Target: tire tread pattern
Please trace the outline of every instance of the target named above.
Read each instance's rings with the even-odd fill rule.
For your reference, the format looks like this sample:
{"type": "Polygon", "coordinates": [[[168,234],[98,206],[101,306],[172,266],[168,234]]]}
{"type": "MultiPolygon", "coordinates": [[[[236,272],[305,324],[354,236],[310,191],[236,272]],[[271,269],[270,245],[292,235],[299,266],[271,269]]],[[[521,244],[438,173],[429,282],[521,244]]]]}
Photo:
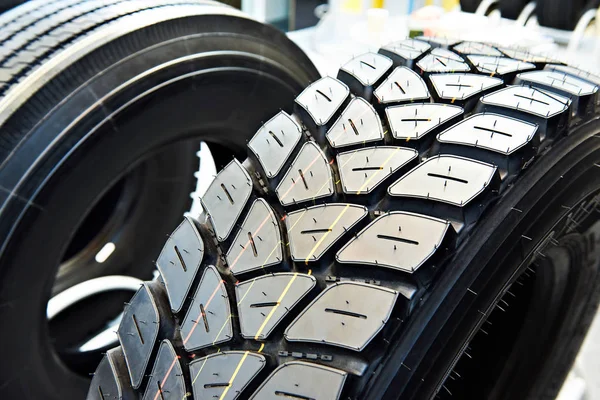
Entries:
{"type": "MultiPolygon", "coordinates": [[[[474,65],[468,56],[501,51],[492,46],[467,43],[454,50],[455,43],[429,41],[433,48],[415,51],[414,40],[385,47],[410,52],[392,59],[393,67],[380,74],[379,66],[386,64],[366,53],[347,63],[337,78],[326,77],[310,85],[297,99],[292,125],[268,121],[252,140],[248,159],[239,165],[247,173],[252,190],[232,224],[231,235],[216,235],[214,209],[231,207],[227,192],[211,198],[206,221],[196,222],[204,242],[211,245],[219,256],[203,261],[203,269],[217,272],[228,295],[233,336],[219,343],[181,355],[182,370],[193,370],[186,387],[195,397],[234,398],[342,398],[361,398],[360,392],[385,356],[386,349],[427,291],[435,288],[435,282],[451,254],[499,197],[517,183],[522,172],[566,132],[569,126],[597,111],[598,81],[572,69],[563,72],[594,86],[588,107],[575,109],[574,95],[566,97],[564,91],[536,87],[515,75],[522,69],[558,73],[547,58],[501,74],[474,65]],[[383,130],[382,141],[372,139],[373,131],[365,132],[362,112],[347,110],[356,98],[363,98],[377,114],[383,130]],[[201,389],[195,379],[208,382],[207,360],[222,357],[224,370],[231,371],[217,386],[207,382],[201,389]],[[257,245],[266,223],[280,232],[269,251],[284,251],[274,262],[263,245],[257,245]],[[259,199],[269,205],[276,220],[253,218],[252,205],[259,199]],[[242,254],[270,262],[239,269],[234,258],[242,254]],[[300,126],[302,136],[281,154],[286,125],[290,135],[300,126]],[[339,148],[328,134],[334,129],[352,138],[339,148]],[[514,97],[502,97],[495,105],[485,101],[485,97],[503,96],[505,92],[526,98],[513,105],[514,97]],[[415,155],[391,166],[395,148],[415,155]],[[352,171],[353,190],[345,190],[341,171],[352,171]],[[431,66],[450,58],[459,71],[431,66]],[[370,80],[355,68],[377,69],[377,76],[370,80]],[[265,360],[262,366],[243,367],[247,358],[265,360]],[[441,92],[441,82],[454,90],[452,97],[441,92]],[[382,98],[375,91],[384,89],[398,96],[382,98]],[[427,225],[437,229],[433,238],[422,232],[427,225]],[[265,171],[270,151],[278,160],[265,171]],[[554,114],[541,111],[558,104],[560,109],[554,114]],[[383,158],[368,150],[387,149],[383,158]],[[350,210],[364,210],[363,216],[350,216],[350,210]],[[408,85],[416,77],[424,85],[408,85]],[[436,104],[424,113],[422,106],[436,104]],[[408,135],[408,124],[415,131],[408,135]]],[[[181,312],[162,316],[179,327],[189,306],[203,300],[192,294],[196,279],[181,312]]],[[[206,330],[207,310],[200,310],[195,329],[206,330]]],[[[186,339],[177,333],[169,339],[180,350],[186,339]]],[[[234,183],[217,176],[218,185],[234,183]]],[[[94,383],[87,398],[94,398],[94,383]]]]}

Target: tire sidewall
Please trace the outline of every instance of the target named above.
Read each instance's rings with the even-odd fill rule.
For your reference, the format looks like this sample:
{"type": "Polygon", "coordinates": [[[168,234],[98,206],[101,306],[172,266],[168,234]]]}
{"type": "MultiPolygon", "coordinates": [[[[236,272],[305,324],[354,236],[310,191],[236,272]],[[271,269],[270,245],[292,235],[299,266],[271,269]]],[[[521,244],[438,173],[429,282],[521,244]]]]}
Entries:
{"type": "MultiPolygon", "coordinates": [[[[574,129],[567,138],[557,143],[552,150],[530,168],[506,196],[499,201],[487,218],[483,220],[449,263],[453,268],[447,268],[436,283],[436,288],[426,300],[422,298],[421,309],[416,311],[396,347],[390,351],[391,357],[387,360],[380,376],[383,380],[374,379],[369,398],[396,398],[399,392],[408,398],[429,398],[443,381],[449,367],[462,352],[463,347],[443,346],[453,334],[462,331],[478,331],[474,322],[483,318],[477,310],[485,310],[492,300],[469,311],[470,318],[465,318],[466,311],[475,298],[485,292],[494,299],[508,283],[490,280],[500,266],[493,260],[502,248],[514,246],[525,232],[524,224],[536,217],[531,214],[526,218],[528,212],[536,213],[535,207],[549,191],[565,187],[558,183],[563,175],[576,166],[580,158],[598,148],[598,119],[594,119],[574,129]],[[445,361],[437,362],[443,352],[445,361]],[[478,286],[478,282],[488,282],[486,286],[478,286]],[[460,322],[464,318],[470,329],[460,322]],[[469,288],[478,294],[473,296],[469,288]]],[[[561,383],[568,372],[568,368],[556,369],[556,375],[549,380],[561,383]]],[[[508,271],[503,274],[509,278],[518,271],[508,271]]],[[[576,328],[586,330],[585,323],[590,324],[590,319],[576,328]]],[[[533,238],[534,245],[543,238],[539,235],[533,238]]],[[[591,302],[585,307],[595,309],[598,305],[591,302]]],[[[573,341],[573,347],[579,348],[581,340],[573,341]]],[[[570,365],[570,361],[562,360],[562,366],[570,365]]],[[[457,338],[463,344],[467,337],[457,338]]],[[[572,351],[572,358],[577,353],[572,351]]]]}
{"type": "MultiPolygon", "coordinates": [[[[48,342],[48,330],[45,322],[45,307],[56,271],[39,258],[48,255],[55,260],[66,237],[61,228],[71,226],[84,215],[100,190],[132,166],[131,162],[153,152],[159,147],[184,139],[201,137],[242,152],[247,139],[261,123],[275,111],[279,104],[287,104],[307,82],[306,75],[295,74],[289,67],[293,59],[285,66],[271,60],[283,58],[281,49],[262,50],[262,57],[254,56],[264,45],[255,38],[231,34],[198,35],[174,39],[134,54],[99,74],[68,96],[34,127],[3,165],[0,176],[6,187],[19,186],[17,194],[7,198],[0,215],[0,227],[4,243],[0,269],[0,296],[5,307],[0,308],[0,316],[6,321],[18,321],[11,330],[4,330],[1,351],[6,360],[27,359],[29,367],[25,375],[18,369],[7,373],[7,380],[20,382],[11,386],[15,396],[25,393],[32,398],[77,398],[87,391],[89,380],[74,374],[62,364],[48,342]],[[235,101],[226,102],[213,95],[210,102],[226,105],[216,112],[193,102],[194,97],[210,94],[233,71],[239,78],[228,82],[238,85],[235,101]],[[199,64],[210,73],[185,77],[199,66],[192,63],[177,64],[171,60],[197,53],[208,53],[219,48],[208,64],[199,64]],[[145,71],[165,62],[173,64],[159,79],[145,71]],[[243,92],[252,94],[245,112],[235,111],[240,109],[243,92]],[[145,116],[153,116],[155,120],[146,122],[148,129],[140,132],[137,122],[145,116]],[[115,88],[132,81],[136,83],[115,92],[115,88]],[[232,48],[234,55],[223,57],[225,48],[232,48]],[[161,121],[158,117],[168,112],[175,113],[161,121]],[[233,123],[239,124],[239,130],[230,129],[233,123]],[[163,109],[164,103],[170,99],[169,107],[163,109]],[[259,95],[267,96],[261,103],[259,95]],[[82,176],[88,176],[87,185],[82,176]],[[32,249],[31,243],[40,244],[32,249]]],[[[155,221],[147,221],[149,228],[134,239],[147,245],[151,239],[159,250],[164,240],[161,234],[170,232],[189,203],[189,195],[194,178],[188,164],[180,170],[191,172],[175,183],[187,196],[178,197],[177,204],[161,202],[161,194],[156,192],[155,221]]],[[[139,264],[150,263],[158,254],[129,254],[139,264]]],[[[198,146],[194,145],[180,158],[193,161],[198,146]]],[[[254,21],[244,21],[240,26],[257,25],[254,21]]],[[[20,118],[18,111],[12,118],[20,118]]]]}

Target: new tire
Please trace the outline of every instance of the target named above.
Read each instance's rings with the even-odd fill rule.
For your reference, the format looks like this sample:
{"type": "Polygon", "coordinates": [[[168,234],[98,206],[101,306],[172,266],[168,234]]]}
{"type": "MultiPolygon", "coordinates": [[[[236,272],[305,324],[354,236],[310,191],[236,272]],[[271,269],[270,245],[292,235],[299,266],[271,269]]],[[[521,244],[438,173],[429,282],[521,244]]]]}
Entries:
{"type": "Polygon", "coordinates": [[[248,144],[248,158],[232,159],[215,178],[202,200],[206,214],[202,220],[185,219],[167,240],[157,260],[160,278],[144,285],[126,306],[118,334],[121,346],[109,351],[93,378],[87,399],[100,399],[108,393],[122,397],[250,399],[427,399],[434,398],[551,399],[557,395],[598,305],[599,281],[600,195],[599,78],[545,58],[479,43],[421,39],[392,43],[376,52],[358,56],[343,65],[336,79],[328,76],[310,84],[295,100],[295,113],[280,112],[262,124],[248,144]]]}

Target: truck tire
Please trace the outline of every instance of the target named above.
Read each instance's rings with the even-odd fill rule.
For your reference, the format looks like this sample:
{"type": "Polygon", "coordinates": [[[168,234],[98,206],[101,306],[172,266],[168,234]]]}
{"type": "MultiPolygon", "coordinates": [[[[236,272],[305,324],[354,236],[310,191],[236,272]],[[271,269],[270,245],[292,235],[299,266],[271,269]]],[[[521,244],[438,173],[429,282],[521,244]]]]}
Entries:
{"type": "Polygon", "coordinates": [[[499,9],[503,18],[511,19],[516,20],[525,7],[530,1],[524,0],[500,0],[499,5],[499,9]]]}
{"type": "Polygon", "coordinates": [[[294,113],[279,112],[261,126],[248,144],[247,158],[233,158],[216,176],[201,201],[207,214],[202,220],[185,219],[169,237],[156,259],[160,277],[145,283],[126,305],[118,333],[120,346],[109,351],[95,372],[87,399],[117,398],[274,399],[429,399],[433,398],[512,399],[554,399],[598,305],[600,246],[600,140],[598,78],[555,61],[516,50],[500,49],[486,44],[421,38],[393,43],[374,53],[361,54],[343,65],[336,78],[325,77],[309,85],[296,99],[294,113]]]}
{"type": "Polygon", "coordinates": [[[195,189],[200,141],[207,143],[219,169],[231,154],[242,154],[255,125],[289,102],[309,83],[319,76],[311,62],[283,33],[250,19],[234,9],[213,1],[191,0],[59,0],[49,1],[33,0],[0,15],[0,319],[20,322],[14,326],[2,325],[0,398],[47,399],[83,398],[89,386],[89,374],[102,358],[102,350],[84,351],[82,344],[120,314],[127,292],[103,293],[69,307],[50,321],[46,320],[48,299],[75,285],[111,274],[151,280],[154,271],[153,258],[163,245],[165,234],[171,231],[191,205],[190,195],[195,189]]]}
{"type": "Polygon", "coordinates": [[[0,13],[4,13],[12,8],[17,6],[26,1],[24,0],[4,0],[0,1],[0,13]]]}
{"type": "Polygon", "coordinates": [[[481,2],[481,0],[461,0],[460,2],[461,10],[464,12],[474,13],[481,2]]]}
{"type": "Polygon", "coordinates": [[[577,0],[566,3],[558,0],[540,0],[536,6],[536,13],[538,21],[541,26],[570,31],[574,30],[579,19],[587,9],[587,4],[592,2],[588,0],[577,0]]]}

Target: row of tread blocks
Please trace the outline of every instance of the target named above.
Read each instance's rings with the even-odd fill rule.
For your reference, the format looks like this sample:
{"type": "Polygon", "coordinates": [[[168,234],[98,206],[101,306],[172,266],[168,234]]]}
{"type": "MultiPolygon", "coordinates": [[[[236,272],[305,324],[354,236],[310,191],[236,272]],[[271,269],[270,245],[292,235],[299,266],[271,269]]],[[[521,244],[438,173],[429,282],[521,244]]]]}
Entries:
{"type": "Polygon", "coordinates": [[[61,42],[71,36],[78,34],[77,30],[66,32],[66,36],[58,33],[64,30],[64,25],[88,14],[96,12],[99,8],[109,6],[115,2],[82,2],[75,0],[69,0],[64,2],[45,4],[41,4],[35,15],[28,14],[23,16],[24,21],[13,21],[14,29],[3,29],[0,35],[1,44],[0,53],[0,82],[6,82],[4,89],[8,88],[9,84],[17,81],[26,71],[30,65],[47,52],[60,46],[61,42]]]}
{"type": "MultiPolygon", "coordinates": [[[[157,262],[173,312],[188,309],[181,322],[181,335],[174,338],[187,351],[197,351],[202,357],[189,364],[191,375],[184,374],[195,397],[236,398],[241,394],[255,398],[337,398],[344,392],[351,396],[359,390],[384,354],[387,343],[460,238],[475,223],[485,209],[543,147],[561,132],[549,129],[548,119],[577,117],[597,106],[597,87],[588,75],[550,63],[540,72],[540,61],[510,59],[491,46],[465,42],[431,50],[426,42],[407,40],[355,58],[342,67],[337,79],[326,77],[310,85],[296,100],[296,118],[281,112],[263,125],[249,144],[249,161],[242,164],[234,160],[218,174],[202,201],[210,222],[201,236],[193,220],[186,220],[169,239],[157,262]],[[203,240],[212,246],[218,246],[220,257],[203,263],[203,240]],[[493,75],[524,85],[499,89],[505,84],[493,75]],[[437,70],[450,66],[463,74],[437,70]],[[184,299],[196,284],[192,300],[184,299]],[[289,357],[311,361],[289,361],[289,357]]],[[[157,383],[152,372],[145,389],[159,397],[168,380],[157,383]]],[[[162,364],[160,353],[154,368],[162,364]]]]}
{"type": "MultiPolygon", "coordinates": [[[[40,6],[38,11],[24,14],[24,21],[17,25],[14,30],[2,31],[1,35],[8,35],[0,48],[0,101],[11,92],[18,90],[20,83],[46,62],[73,43],[110,25],[111,22],[132,16],[144,11],[180,5],[200,6],[204,4],[196,0],[150,0],[141,2],[137,0],[125,0],[95,1],[66,0],[52,3],[56,8],[40,6]]],[[[8,128],[5,124],[3,133],[0,137],[0,156],[5,156],[22,136],[20,128],[8,128]]],[[[23,118],[31,118],[25,114],[23,118]]]]}
{"type": "Polygon", "coordinates": [[[0,96],[4,95],[34,69],[69,44],[111,21],[149,9],[177,5],[199,5],[195,0],[167,1],[149,0],[142,3],[132,0],[112,0],[108,1],[100,0],[85,1],[77,0],[68,0],[55,5],[39,7],[47,13],[41,14],[39,18],[28,21],[24,26],[17,24],[14,30],[5,30],[1,32],[2,47],[0,47],[0,96]]]}

